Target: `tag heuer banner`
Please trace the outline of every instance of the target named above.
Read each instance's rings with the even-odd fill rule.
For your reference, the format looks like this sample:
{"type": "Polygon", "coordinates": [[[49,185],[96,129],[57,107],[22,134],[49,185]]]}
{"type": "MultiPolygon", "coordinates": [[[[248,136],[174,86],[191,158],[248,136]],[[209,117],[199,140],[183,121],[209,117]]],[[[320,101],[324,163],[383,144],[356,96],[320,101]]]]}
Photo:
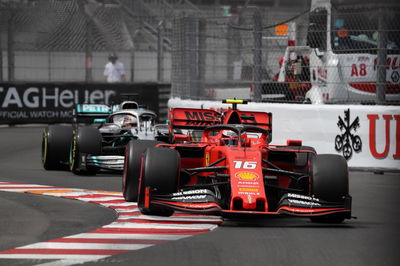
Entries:
{"type": "Polygon", "coordinates": [[[109,104],[117,104],[126,99],[133,100],[159,114],[159,88],[168,86],[151,83],[135,84],[112,84],[100,83],[96,84],[78,83],[0,83],[0,124],[41,123],[72,122],[72,112],[76,104],[86,103],[109,104]]]}

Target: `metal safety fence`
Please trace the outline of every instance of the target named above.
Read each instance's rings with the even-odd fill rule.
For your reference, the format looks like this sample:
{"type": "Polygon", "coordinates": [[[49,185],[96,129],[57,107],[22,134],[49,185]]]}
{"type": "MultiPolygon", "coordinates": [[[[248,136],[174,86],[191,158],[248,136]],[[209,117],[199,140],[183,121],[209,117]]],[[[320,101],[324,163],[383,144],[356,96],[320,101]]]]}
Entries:
{"type": "Polygon", "coordinates": [[[104,80],[103,73],[109,54],[116,53],[120,62],[124,64],[127,80],[133,82],[154,81],[169,82],[171,68],[170,39],[171,29],[168,23],[178,10],[185,13],[196,12],[197,8],[188,1],[181,0],[42,0],[0,0],[0,80],[9,82],[18,81],[63,81],[68,82],[75,81],[98,82],[104,80]]]}
{"type": "Polygon", "coordinates": [[[209,16],[186,16],[175,18],[173,26],[172,45],[172,91],[174,96],[195,99],[221,99],[229,97],[245,98],[256,101],[306,103],[354,103],[377,104],[400,104],[400,5],[393,1],[382,1],[378,4],[368,0],[358,4],[354,1],[312,1],[308,8],[286,9],[247,5],[230,11],[227,16],[209,16]]]}
{"type": "Polygon", "coordinates": [[[125,69],[127,81],[136,82],[148,81],[172,84],[172,96],[195,99],[219,99],[232,97],[271,102],[400,104],[400,6],[397,1],[385,0],[377,2],[370,0],[307,0],[301,1],[257,0],[230,1],[216,0],[5,0],[0,0],[0,82],[37,81],[42,82],[104,82],[103,70],[111,52],[116,52],[125,69]]]}

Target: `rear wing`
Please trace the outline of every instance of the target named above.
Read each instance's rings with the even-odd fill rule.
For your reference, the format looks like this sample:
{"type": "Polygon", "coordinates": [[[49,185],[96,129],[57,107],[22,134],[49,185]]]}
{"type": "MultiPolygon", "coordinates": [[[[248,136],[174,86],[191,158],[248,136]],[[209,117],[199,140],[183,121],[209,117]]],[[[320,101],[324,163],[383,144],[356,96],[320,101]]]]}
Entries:
{"type": "Polygon", "coordinates": [[[108,117],[112,112],[112,108],[110,106],[103,104],[77,104],[73,114],[75,114],[74,119],[75,122],[96,122],[93,120],[98,119],[104,119],[108,117]]]}
{"type": "Polygon", "coordinates": [[[212,125],[221,124],[221,114],[214,110],[206,109],[184,108],[171,108],[169,114],[169,120],[171,128],[188,129],[198,129],[200,130],[212,125]]]}
{"type": "Polygon", "coordinates": [[[76,116],[90,116],[107,117],[112,111],[110,106],[102,104],[77,104],[76,107],[76,116]]]}
{"type": "Polygon", "coordinates": [[[223,111],[223,119],[222,124],[238,124],[251,125],[261,127],[272,132],[272,113],[265,112],[251,111],[246,111],[238,110],[237,107],[238,104],[248,104],[248,102],[243,100],[237,99],[227,99],[222,101],[221,103],[232,104],[232,108],[228,108],[223,111]]]}
{"type": "MultiPolygon", "coordinates": [[[[272,130],[272,113],[265,112],[249,111],[241,111],[237,110],[236,112],[240,120],[239,122],[240,124],[257,126],[268,130],[272,130]]],[[[229,122],[224,120],[224,124],[229,124],[229,122]]],[[[227,119],[231,118],[233,114],[231,114],[231,117],[226,117],[226,120],[227,119]]]]}
{"type": "MultiPolygon", "coordinates": [[[[269,131],[269,133],[267,137],[267,141],[269,144],[272,140],[272,113],[267,112],[245,111],[235,111],[238,115],[240,119],[240,123],[246,125],[251,125],[263,128],[269,131]]],[[[225,120],[224,123],[225,125],[225,120]]]]}
{"type": "Polygon", "coordinates": [[[269,131],[268,142],[272,141],[272,113],[267,112],[247,111],[242,111],[237,109],[237,104],[247,104],[247,101],[232,99],[223,100],[223,103],[232,104],[232,108],[225,109],[220,112],[210,109],[182,108],[171,108],[169,114],[169,124],[170,134],[174,134],[175,129],[202,130],[210,126],[222,124],[240,124],[257,126],[265,129],[269,131]]]}

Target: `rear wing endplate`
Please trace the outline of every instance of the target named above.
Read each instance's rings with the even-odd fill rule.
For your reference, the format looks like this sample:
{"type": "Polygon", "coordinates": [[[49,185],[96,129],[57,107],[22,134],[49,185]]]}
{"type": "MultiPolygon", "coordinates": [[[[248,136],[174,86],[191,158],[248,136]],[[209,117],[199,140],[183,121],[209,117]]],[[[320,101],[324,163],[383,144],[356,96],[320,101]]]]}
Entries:
{"type": "Polygon", "coordinates": [[[265,112],[247,111],[235,111],[238,113],[240,120],[241,124],[257,126],[268,130],[272,130],[272,113],[265,112]]]}

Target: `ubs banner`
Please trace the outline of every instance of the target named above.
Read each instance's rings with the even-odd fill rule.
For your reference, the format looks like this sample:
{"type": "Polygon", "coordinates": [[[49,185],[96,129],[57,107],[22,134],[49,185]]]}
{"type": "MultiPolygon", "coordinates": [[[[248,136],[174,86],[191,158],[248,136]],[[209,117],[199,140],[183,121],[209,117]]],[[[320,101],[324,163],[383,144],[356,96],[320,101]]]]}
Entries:
{"type": "MultiPolygon", "coordinates": [[[[400,171],[400,108],[396,106],[339,105],[317,105],[250,103],[246,105],[239,105],[238,108],[242,110],[272,112],[272,145],[285,145],[288,140],[302,140],[303,145],[314,147],[319,154],[329,153],[343,156],[347,161],[349,166],[353,168],[382,169],[400,171]]],[[[225,108],[228,106],[217,102],[203,102],[176,99],[172,99],[168,102],[169,107],[204,108],[225,108]]]]}
{"type": "Polygon", "coordinates": [[[141,105],[145,105],[150,109],[158,113],[159,101],[158,85],[149,83],[137,84],[109,84],[101,83],[97,84],[81,83],[0,83],[0,124],[39,123],[71,122],[73,117],[72,111],[77,103],[88,103],[117,104],[128,94],[141,105]]]}

